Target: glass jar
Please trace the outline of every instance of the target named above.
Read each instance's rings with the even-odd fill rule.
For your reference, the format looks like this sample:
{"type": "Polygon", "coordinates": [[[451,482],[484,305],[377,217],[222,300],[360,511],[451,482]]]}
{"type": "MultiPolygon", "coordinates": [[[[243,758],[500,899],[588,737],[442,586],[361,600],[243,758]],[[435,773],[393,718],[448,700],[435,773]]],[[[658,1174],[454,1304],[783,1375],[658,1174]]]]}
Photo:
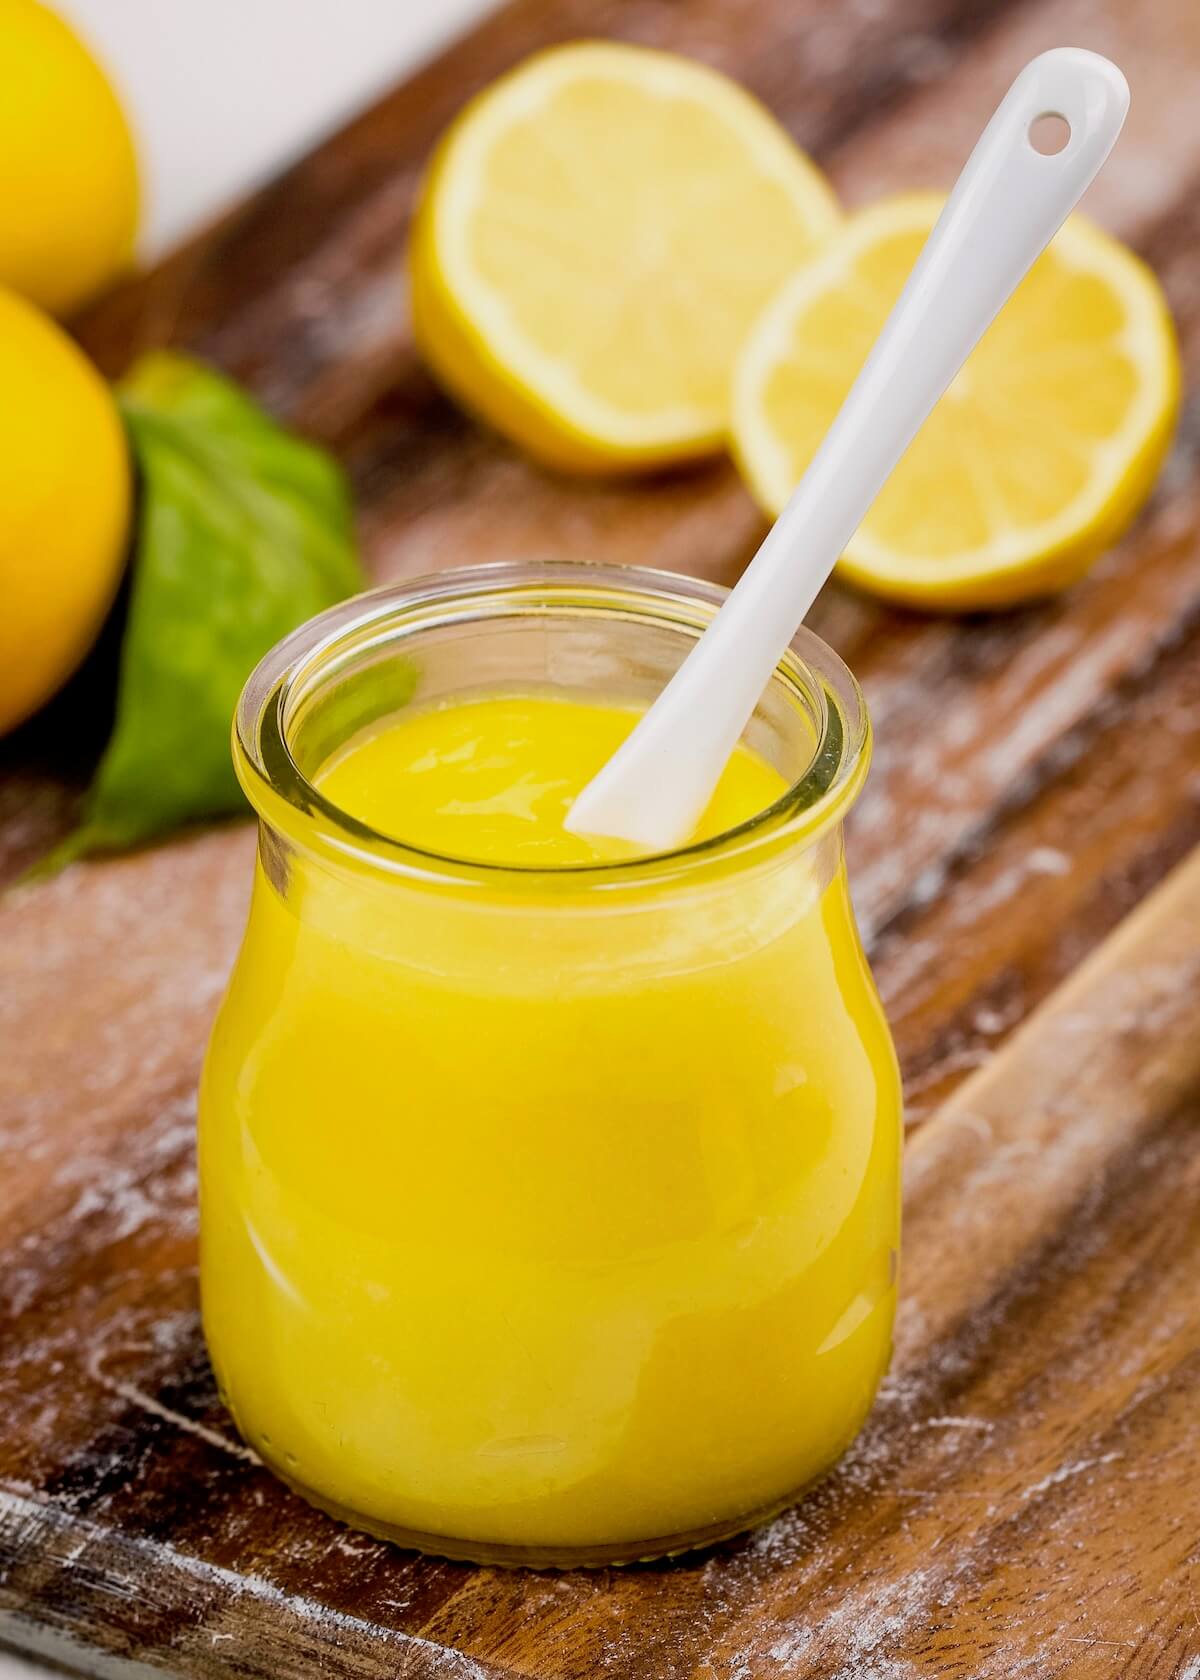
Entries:
{"type": "Polygon", "coordinates": [[[369,1532],[453,1558],[538,1565],[602,1564],[665,1555],[730,1535],[771,1515],[832,1464],[860,1428],[890,1354],[899,1225],[900,1092],[893,1048],[855,928],[843,867],[841,823],[865,776],[870,736],[860,691],[836,655],[805,631],[782,661],[745,737],[789,782],[777,804],[727,833],[661,857],[551,870],[499,867],[425,853],[369,828],[322,797],[314,775],[348,740],[411,703],[509,689],[648,703],[722,602],[723,590],[662,572],[570,564],[484,566],[381,590],[324,613],[273,650],[247,683],[233,742],[239,774],[260,819],[259,859],[246,935],[211,1039],[199,1109],[204,1327],[223,1395],[246,1439],[279,1475],[315,1504],[369,1532]]]}

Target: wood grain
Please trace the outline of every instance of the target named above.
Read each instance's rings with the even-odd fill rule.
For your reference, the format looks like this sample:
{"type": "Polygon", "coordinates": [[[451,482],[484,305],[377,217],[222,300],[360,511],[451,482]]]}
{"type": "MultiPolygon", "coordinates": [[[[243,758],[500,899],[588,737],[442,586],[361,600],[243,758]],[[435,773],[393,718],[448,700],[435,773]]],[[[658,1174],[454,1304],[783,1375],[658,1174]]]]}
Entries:
{"type": "MultiPolygon", "coordinates": [[[[354,481],[370,563],[379,578],[494,557],[548,553],[647,561],[731,582],[761,533],[760,519],[725,463],[633,486],[582,485],[535,470],[443,400],[412,353],[399,253],[431,140],[471,91],[533,47],[575,35],[620,35],[695,53],[746,80],[825,163],[847,201],[951,179],[987,107],[1030,53],[1067,39],[1112,53],[1130,73],[1135,102],[1126,135],[1088,205],[1141,250],[1162,276],[1178,320],[1189,393],[1178,443],[1153,505],[1127,539],[1066,597],[988,620],[940,621],[892,611],[831,586],[812,620],[863,678],[877,729],[878,760],[848,837],[856,898],[903,1056],[914,1119],[902,1329],[896,1367],[866,1437],[825,1487],[761,1536],[684,1566],[558,1578],[511,1575],[416,1559],[350,1534],[303,1507],[246,1459],[213,1393],[195,1312],[193,1096],[199,1056],[243,918],[253,836],[236,823],[123,859],[96,861],[0,900],[0,1603],[5,1637],[96,1674],[363,1675],[743,1680],[779,1675],[902,1680],[918,1675],[1200,1676],[1196,1399],[1198,862],[1134,909],[1200,841],[1200,113],[1200,8],[1185,0],[653,0],[519,0],[158,270],[103,301],[79,324],[84,343],[114,375],[142,348],[170,342],[213,358],[343,458],[354,481]]],[[[69,827],[102,734],[114,641],[44,717],[0,746],[0,879],[13,877],[69,827]]]]}
{"type": "Polygon", "coordinates": [[[42,1357],[71,1366],[71,1380],[36,1385],[40,1406],[57,1394],[57,1415],[23,1422],[2,1448],[0,1624],[12,1639],[69,1658],[82,1633],[106,1650],[181,1675],[413,1674],[566,1680],[611,1670],[661,1680],[794,1675],[1181,1675],[1200,1651],[1195,1605],[1200,1479],[1200,1327],[1194,1301],[1200,1254],[1200,1033],[1200,852],[1193,854],[915,1138],[908,1157],[904,1297],[895,1363],[868,1428],[842,1464],[801,1506],[755,1536],[705,1558],[665,1567],[542,1577],[420,1561],[341,1530],[285,1494],[230,1436],[206,1372],[194,1313],[191,1269],[171,1246],[191,1219],[191,1157],[183,1142],[155,1149],[141,1176],[95,1210],[109,1261],[81,1287],[118,1293],[99,1340],[83,1345],[70,1317],[81,1280],[39,1297],[42,1357]],[[68,1398],[91,1384],[86,1409],[68,1398]]]}

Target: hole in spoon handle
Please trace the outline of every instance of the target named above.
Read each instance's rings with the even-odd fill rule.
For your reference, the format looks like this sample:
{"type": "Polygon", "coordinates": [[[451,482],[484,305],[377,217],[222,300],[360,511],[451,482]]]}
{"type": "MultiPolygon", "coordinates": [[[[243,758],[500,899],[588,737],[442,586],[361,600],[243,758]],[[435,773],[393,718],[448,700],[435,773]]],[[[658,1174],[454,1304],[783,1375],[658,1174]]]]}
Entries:
{"type": "Polygon", "coordinates": [[[1048,157],[1057,155],[1067,148],[1072,136],[1070,121],[1060,112],[1045,111],[1033,119],[1029,126],[1028,134],[1029,144],[1037,154],[1048,157]]]}

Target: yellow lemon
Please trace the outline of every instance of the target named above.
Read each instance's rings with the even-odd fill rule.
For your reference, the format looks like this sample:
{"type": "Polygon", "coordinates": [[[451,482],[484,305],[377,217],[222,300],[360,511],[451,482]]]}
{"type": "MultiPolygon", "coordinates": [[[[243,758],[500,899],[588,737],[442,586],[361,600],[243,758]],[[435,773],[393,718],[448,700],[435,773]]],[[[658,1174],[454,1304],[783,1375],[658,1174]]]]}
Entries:
{"type": "Polygon", "coordinates": [[[55,323],[21,298],[0,288],[0,520],[0,733],[9,729],[50,698],[88,651],[114,595],[121,572],[130,511],[130,467],[120,419],[108,388],[80,350],[55,323]]]}
{"type": "Polygon", "coordinates": [[[0,213],[0,281],[56,315],[70,312],[112,279],[130,261],[137,218],[138,192],[135,152],[123,112],[105,75],[67,24],[37,0],[0,0],[0,63],[3,67],[3,98],[0,102],[0,178],[5,183],[0,213]]]}
{"type": "Polygon", "coordinates": [[[716,71],[667,53],[620,44],[578,43],[541,52],[506,76],[470,104],[440,144],[418,212],[410,256],[414,326],[426,358],[450,390],[509,437],[551,464],[595,472],[641,468],[719,450],[727,428],[731,367],[746,330],[783,279],[817,250],[841,219],[825,178],[754,98],[716,71]]]}
{"type": "MultiPolygon", "coordinates": [[[[1179,357],[1169,312],[1156,278],[1131,252],[1078,216],[1068,222],[1003,309],[906,454],[842,557],[840,571],[863,588],[904,603],[964,609],[1000,605],[1052,591],[1074,580],[1123,531],[1148,495],[1171,437],[1180,395],[1179,357]]],[[[733,449],[750,488],[769,514],[777,514],[817,448],[897,297],[945,200],[925,193],[883,202],[851,219],[820,256],[782,288],[749,336],[734,379],[733,449]]]]}

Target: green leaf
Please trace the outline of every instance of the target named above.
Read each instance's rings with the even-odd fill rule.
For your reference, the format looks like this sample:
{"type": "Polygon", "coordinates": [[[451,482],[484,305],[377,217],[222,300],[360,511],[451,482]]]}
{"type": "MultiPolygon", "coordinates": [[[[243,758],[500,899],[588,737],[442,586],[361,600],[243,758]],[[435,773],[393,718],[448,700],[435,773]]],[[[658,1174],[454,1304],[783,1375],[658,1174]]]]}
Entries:
{"type": "Polygon", "coordinates": [[[61,861],[89,850],[123,848],[161,834],[186,821],[230,813],[244,804],[230,758],[230,728],[238,695],[253,666],[277,640],[314,614],[363,587],[347,490],[340,469],[324,452],[285,432],[230,381],[191,359],[157,352],[140,360],[116,391],[141,479],[129,615],[122,647],[115,728],[87,798],[82,831],[67,841],[61,861]]]}

